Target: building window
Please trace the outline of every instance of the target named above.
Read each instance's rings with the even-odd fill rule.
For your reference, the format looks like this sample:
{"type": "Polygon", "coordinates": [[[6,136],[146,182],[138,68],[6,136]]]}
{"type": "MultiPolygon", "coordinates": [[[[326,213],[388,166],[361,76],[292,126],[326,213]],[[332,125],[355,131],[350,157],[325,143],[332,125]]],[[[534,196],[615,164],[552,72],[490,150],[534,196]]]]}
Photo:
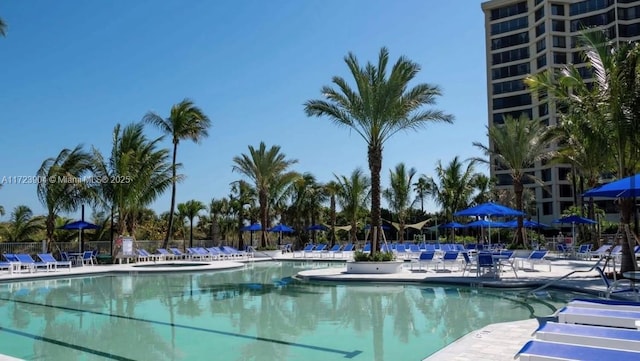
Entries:
{"type": "Polygon", "coordinates": [[[625,25],[621,24],[619,26],[619,31],[620,37],[635,37],[639,35],[640,35],[640,24],[636,23],[634,24],[625,25]]]}
{"type": "Polygon", "coordinates": [[[528,10],[527,6],[526,1],[524,1],[513,5],[491,10],[491,20],[495,20],[527,12],[528,10]]]}
{"type": "Polygon", "coordinates": [[[493,84],[493,94],[499,94],[520,91],[525,90],[525,86],[524,82],[520,79],[516,80],[508,81],[493,84]]]}
{"type": "Polygon", "coordinates": [[[563,16],[564,14],[564,5],[562,4],[551,4],[551,11],[552,15],[558,15],[563,16]]]}
{"type": "Polygon", "coordinates": [[[543,202],[542,205],[542,214],[545,215],[552,215],[553,213],[553,203],[551,202],[543,202]]]}
{"type": "Polygon", "coordinates": [[[544,54],[542,55],[540,55],[537,59],[537,68],[539,69],[547,65],[546,55],[544,54]]]}
{"type": "Polygon", "coordinates": [[[560,212],[562,213],[569,209],[573,206],[573,203],[571,202],[560,202],[560,212]]]}
{"type": "Polygon", "coordinates": [[[521,48],[515,49],[498,53],[492,54],[492,64],[494,65],[525,59],[529,57],[529,47],[523,47],[521,48]]]}
{"type": "Polygon", "coordinates": [[[546,49],[546,42],[544,38],[539,40],[536,43],[536,52],[538,53],[546,49]]]}
{"type": "Polygon", "coordinates": [[[614,4],[615,0],[587,0],[585,1],[581,1],[570,5],[570,11],[569,9],[570,16],[580,15],[585,13],[604,9],[614,4]]]}
{"type": "Polygon", "coordinates": [[[510,116],[517,119],[518,118],[522,116],[525,116],[529,118],[527,119],[532,119],[532,110],[530,109],[526,109],[522,110],[519,110],[510,112],[498,113],[494,113],[493,116],[493,124],[497,125],[502,124],[504,124],[504,118],[508,116],[510,116]]]}
{"type": "Polygon", "coordinates": [[[613,9],[605,13],[590,16],[570,21],[570,28],[572,32],[580,31],[580,30],[593,27],[607,25],[615,20],[615,12],[613,9]]]}
{"type": "Polygon", "coordinates": [[[528,16],[518,18],[498,23],[491,24],[491,34],[494,35],[503,33],[519,29],[526,28],[528,25],[528,16]]]}
{"type": "Polygon", "coordinates": [[[549,111],[548,103],[543,103],[538,106],[538,116],[541,117],[547,115],[549,111]]]}
{"type": "Polygon", "coordinates": [[[553,36],[552,40],[553,42],[553,47],[560,48],[566,48],[566,40],[564,36],[553,36]]]}
{"type": "Polygon", "coordinates": [[[554,64],[566,64],[566,53],[558,52],[553,52],[553,60],[554,64]]]}
{"type": "Polygon", "coordinates": [[[529,62],[517,64],[492,69],[492,79],[495,80],[503,78],[529,74],[530,72],[530,66],[529,62]]]}
{"type": "Polygon", "coordinates": [[[527,105],[531,105],[531,94],[520,94],[522,95],[517,95],[506,97],[493,99],[493,109],[496,110],[507,108],[511,108],[516,107],[527,105]]]}
{"type": "Polygon", "coordinates": [[[640,6],[634,6],[636,7],[624,8],[619,8],[618,11],[618,16],[619,20],[635,20],[639,18],[640,16],[640,6]]]}
{"type": "Polygon", "coordinates": [[[536,37],[538,37],[544,34],[545,32],[545,23],[543,22],[536,26],[536,37]]]}
{"type": "Polygon", "coordinates": [[[571,168],[561,167],[559,169],[558,167],[559,179],[559,180],[564,181],[568,179],[567,175],[571,172],[571,168]]]}
{"type": "Polygon", "coordinates": [[[513,179],[511,175],[509,174],[498,174],[497,176],[496,174],[497,181],[498,182],[496,182],[498,186],[506,186],[513,185],[513,179]]]}
{"type": "Polygon", "coordinates": [[[539,9],[535,11],[535,21],[537,21],[544,17],[544,7],[540,7],[539,9]]]}
{"type": "Polygon", "coordinates": [[[573,195],[572,188],[570,185],[564,184],[560,184],[559,187],[559,196],[562,197],[572,197],[573,195]]]}
{"type": "MultiPolygon", "coordinates": [[[[551,177],[551,168],[541,169],[541,180],[544,182],[549,182],[552,180],[551,177]]],[[[542,188],[543,192],[543,198],[549,198],[551,197],[551,193],[544,187],[542,188]],[[548,197],[544,197],[545,190],[548,195],[548,197]]]]}
{"type": "Polygon", "coordinates": [[[565,24],[564,20],[552,20],[552,31],[559,32],[565,32],[565,24]]]}
{"type": "Polygon", "coordinates": [[[495,50],[512,46],[529,43],[529,32],[522,32],[515,34],[497,38],[491,40],[492,45],[491,50],[495,50]]]}

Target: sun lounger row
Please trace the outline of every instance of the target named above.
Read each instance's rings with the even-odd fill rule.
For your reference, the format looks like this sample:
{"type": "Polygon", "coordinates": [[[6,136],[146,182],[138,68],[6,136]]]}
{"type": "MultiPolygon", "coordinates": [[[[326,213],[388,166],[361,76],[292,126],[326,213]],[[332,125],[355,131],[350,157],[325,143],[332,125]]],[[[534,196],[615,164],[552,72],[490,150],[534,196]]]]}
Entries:
{"type": "Polygon", "coordinates": [[[555,322],[550,321],[542,322],[534,334],[536,339],[526,343],[516,356],[521,360],[586,360],[640,360],[640,303],[627,301],[577,299],[568,303],[565,307],[554,314],[555,322]]]}
{"type": "Polygon", "coordinates": [[[308,244],[300,251],[293,252],[293,256],[294,258],[298,257],[302,258],[311,257],[318,257],[347,258],[352,256],[355,249],[355,245],[350,243],[343,246],[337,244],[328,249],[326,244],[308,244]]]}
{"type": "Polygon", "coordinates": [[[66,267],[70,270],[72,265],[71,262],[65,261],[59,261],[54,258],[52,254],[46,253],[36,254],[40,261],[36,261],[30,254],[18,254],[7,253],[3,254],[6,262],[0,262],[0,269],[8,270],[10,273],[26,271],[30,272],[35,272],[42,270],[47,272],[51,271],[55,271],[60,267],[66,267]]]}

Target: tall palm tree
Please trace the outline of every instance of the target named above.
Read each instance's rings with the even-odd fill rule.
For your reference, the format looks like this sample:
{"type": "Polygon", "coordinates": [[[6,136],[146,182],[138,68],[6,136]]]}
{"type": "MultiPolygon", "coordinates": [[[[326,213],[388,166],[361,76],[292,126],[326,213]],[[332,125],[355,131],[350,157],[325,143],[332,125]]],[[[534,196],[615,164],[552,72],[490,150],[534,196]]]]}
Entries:
{"type": "Polygon", "coordinates": [[[408,88],[410,83],[420,71],[419,65],[402,56],[391,68],[391,72],[387,77],[387,67],[389,59],[388,50],[383,47],[380,51],[377,65],[368,62],[364,67],[360,65],[355,55],[350,53],[345,57],[345,61],[355,81],[356,90],[352,89],[344,78],[336,76],[332,80],[337,89],[326,86],[320,89],[326,100],[310,100],[305,103],[305,110],[308,116],[326,116],[337,125],[349,128],[362,137],[367,142],[367,155],[371,181],[371,195],[372,257],[376,252],[381,229],[380,196],[381,198],[380,175],[382,164],[382,152],[384,144],[389,138],[400,131],[417,129],[432,121],[452,122],[453,116],[431,109],[423,110],[423,106],[435,104],[436,97],[441,95],[440,89],[436,86],[424,83],[408,88]]]}
{"type": "Polygon", "coordinates": [[[383,195],[388,203],[390,210],[396,214],[399,225],[399,241],[404,242],[404,231],[407,212],[411,204],[411,195],[413,178],[417,172],[415,168],[407,169],[404,163],[399,163],[394,170],[390,170],[390,187],[383,191],[383,195]]]}
{"type": "Polygon", "coordinates": [[[267,150],[266,145],[262,141],[256,150],[253,146],[249,146],[249,154],[243,154],[233,158],[234,165],[232,171],[238,172],[244,175],[254,182],[255,188],[258,195],[258,199],[260,210],[260,218],[262,226],[261,237],[261,247],[267,247],[268,241],[266,230],[269,224],[269,200],[272,195],[272,187],[278,183],[290,183],[298,177],[297,173],[289,170],[290,167],[298,161],[294,159],[287,159],[285,154],[280,152],[280,146],[273,146],[267,150]]]}
{"type": "Polygon", "coordinates": [[[193,224],[194,218],[198,216],[201,211],[206,210],[206,206],[201,202],[197,200],[189,200],[183,204],[185,208],[179,212],[184,215],[189,220],[190,230],[189,241],[190,247],[193,247],[193,224]]]}
{"type": "Polygon", "coordinates": [[[340,190],[340,186],[338,182],[333,180],[328,182],[324,185],[325,192],[329,198],[330,202],[329,216],[330,220],[330,237],[331,247],[333,247],[335,243],[335,231],[337,214],[336,211],[336,198],[340,190]]]}
{"type": "Polygon", "coordinates": [[[29,207],[24,205],[16,206],[10,216],[8,224],[5,228],[1,229],[4,237],[9,241],[14,242],[35,240],[33,237],[39,233],[43,228],[43,217],[34,217],[33,213],[29,207]]]}
{"type": "MultiPolygon", "coordinates": [[[[583,58],[590,67],[592,78],[588,79],[583,78],[577,68],[572,65],[565,66],[557,72],[548,71],[530,76],[525,81],[533,92],[551,94],[560,105],[560,112],[565,114],[579,111],[586,115],[589,111],[602,116],[591,120],[592,125],[600,120],[604,134],[608,135],[609,149],[615,164],[614,169],[601,169],[602,172],[613,171],[620,178],[634,175],[638,170],[640,150],[640,141],[636,136],[640,130],[640,94],[637,90],[640,86],[640,43],[622,43],[615,45],[608,41],[602,31],[585,30],[579,37],[579,45],[584,48],[583,58]]],[[[631,221],[635,202],[633,198],[621,198],[619,202],[621,217],[621,226],[624,230],[622,240],[622,257],[621,272],[638,269],[633,253],[634,237],[631,233],[629,225],[631,221]]]]}
{"type": "Polygon", "coordinates": [[[418,178],[418,179],[413,185],[413,189],[416,193],[416,197],[415,201],[420,201],[420,208],[421,212],[424,212],[424,201],[426,197],[427,199],[428,193],[428,183],[426,178],[422,176],[418,178]]]}
{"type": "Polygon", "coordinates": [[[63,149],[57,156],[46,159],[41,165],[37,172],[38,179],[46,179],[47,181],[38,183],[37,190],[38,197],[42,205],[47,209],[47,213],[45,222],[47,242],[49,249],[53,238],[56,217],[62,212],[76,212],[84,202],[90,201],[93,197],[88,185],[82,181],[92,171],[92,159],[89,153],[85,152],[80,145],[72,149],[63,149]]]}
{"type": "Polygon", "coordinates": [[[432,198],[442,209],[445,220],[451,221],[455,212],[470,205],[474,190],[474,180],[476,176],[475,167],[476,161],[472,160],[466,161],[466,165],[456,155],[445,167],[439,159],[435,171],[435,177],[423,176],[429,184],[428,193],[432,198]]]}
{"type": "Polygon", "coordinates": [[[364,214],[364,210],[368,204],[371,198],[371,181],[365,174],[364,176],[362,169],[358,168],[351,173],[350,177],[334,175],[336,181],[340,188],[337,199],[342,211],[350,222],[351,228],[350,233],[352,242],[357,242],[357,236],[358,222],[364,214]]]}
{"type": "MultiPolygon", "coordinates": [[[[491,124],[488,129],[489,146],[475,141],[474,146],[482,150],[490,159],[477,158],[476,160],[490,164],[492,158],[498,167],[509,170],[513,183],[516,205],[516,210],[524,211],[523,197],[524,185],[526,181],[536,181],[537,179],[525,170],[533,167],[535,163],[549,159],[555,154],[550,148],[552,140],[549,136],[549,128],[537,120],[531,120],[525,115],[516,118],[509,116],[505,117],[504,124],[500,125],[491,124]]],[[[523,216],[518,216],[518,227],[516,231],[516,240],[517,244],[523,244],[525,239],[523,224],[523,216]]]]}
{"type": "Polygon", "coordinates": [[[204,138],[208,136],[208,129],[211,125],[211,121],[200,108],[196,107],[191,100],[186,99],[171,108],[169,116],[164,118],[152,112],[147,113],[143,118],[144,122],[152,124],[158,127],[164,133],[172,138],[173,149],[172,156],[172,190],[167,233],[162,246],[166,248],[173,230],[173,215],[175,207],[176,197],[176,184],[178,179],[176,162],[178,145],[181,140],[191,140],[197,144],[204,138]]]}
{"type": "Polygon", "coordinates": [[[237,217],[237,227],[239,246],[242,249],[244,245],[241,228],[243,227],[246,216],[248,212],[245,208],[245,206],[253,207],[255,205],[256,193],[255,189],[253,189],[249,183],[243,180],[239,180],[231,183],[231,194],[229,195],[231,211],[235,213],[237,217]]]}
{"type": "MultiPolygon", "coordinates": [[[[321,215],[322,205],[326,200],[326,194],[323,185],[317,182],[316,178],[310,173],[305,173],[293,183],[293,188],[291,204],[287,213],[287,224],[291,224],[295,230],[299,230],[299,235],[306,235],[303,230],[311,224],[316,224],[321,215]]],[[[315,242],[315,231],[313,241],[315,242]]]]}
{"type": "Polygon", "coordinates": [[[93,149],[93,170],[96,178],[113,180],[96,184],[102,206],[113,215],[117,214],[118,220],[115,231],[119,234],[127,234],[134,235],[138,219],[137,215],[141,213],[166,190],[172,185],[172,168],[169,159],[169,150],[158,147],[163,138],[148,139],[144,133],[144,124],[139,122],[129,124],[124,127],[118,124],[114,127],[110,157],[106,160],[97,149],[93,149]]]}

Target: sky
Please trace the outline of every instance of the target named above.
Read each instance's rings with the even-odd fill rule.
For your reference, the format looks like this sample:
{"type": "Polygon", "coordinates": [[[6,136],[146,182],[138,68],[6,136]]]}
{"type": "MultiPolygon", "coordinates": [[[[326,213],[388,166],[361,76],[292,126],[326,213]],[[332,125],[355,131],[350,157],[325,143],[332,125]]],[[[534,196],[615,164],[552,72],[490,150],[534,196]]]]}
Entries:
{"type": "MultiPolygon", "coordinates": [[[[109,154],[113,127],[140,121],[149,110],[166,118],[171,106],[187,98],[193,100],[213,121],[208,136],[199,144],[188,141],[180,142],[177,155],[185,178],[177,187],[177,203],[195,199],[205,203],[229,195],[230,183],[242,178],[241,174],[232,171],[233,159],[264,141],[267,146],[278,145],[287,158],[299,160],[292,170],[312,173],[320,183],[334,180],[334,175],[348,175],[359,166],[368,173],[365,141],[347,128],[338,127],[327,118],[306,117],[303,104],[308,100],[321,98],[320,89],[336,75],[352,80],[343,59],[350,51],[362,62],[376,62],[381,46],[389,48],[391,63],[403,55],[422,66],[413,84],[427,83],[439,86],[443,94],[433,107],[455,116],[454,124],[434,123],[416,132],[399,132],[384,145],[381,185],[387,187],[390,170],[401,162],[428,176],[433,176],[438,160],[446,164],[458,155],[462,160],[482,154],[471,142],[478,141],[486,144],[487,104],[484,27],[481,1],[367,0],[273,0],[269,1],[151,0],[82,1],[78,0],[1,0],[0,16],[8,26],[6,38],[0,38],[0,180],[0,203],[6,210],[5,221],[17,205],[28,205],[36,215],[46,211],[37,199],[36,184],[13,184],[10,177],[34,176],[45,159],[57,156],[62,149],[82,145],[109,154]]],[[[171,196],[169,190],[150,206],[158,213],[168,211],[171,196]]],[[[145,129],[150,138],[163,135],[150,125],[145,129]]],[[[429,212],[438,209],[432,201],[424,205],[429,212]]],[[[484,165],[476,170],[488,174],[484,165]]],[[[162,145],[171,147],[169,138],[162,145]]]]}

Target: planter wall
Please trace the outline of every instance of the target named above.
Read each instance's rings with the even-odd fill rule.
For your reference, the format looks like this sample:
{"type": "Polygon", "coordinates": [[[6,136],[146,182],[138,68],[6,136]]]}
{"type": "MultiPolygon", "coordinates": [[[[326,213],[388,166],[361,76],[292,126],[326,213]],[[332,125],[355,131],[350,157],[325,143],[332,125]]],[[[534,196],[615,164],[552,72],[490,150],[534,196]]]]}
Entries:
{"type": "Polygon", "coordinates": [[[278,257],[282,255],[282,251],[280,250],[267,250],[263,251],[254,251],[254,258],[274,258],[278,257]]]}
{"type": "Polygon", "coordinates": [[[404,262],[400,261],[389,261],[387,262],[346,262],[347,268],[346,273],[359,274],[388,274],[397,273],[401,272],[402,268],[404,262]]]}

